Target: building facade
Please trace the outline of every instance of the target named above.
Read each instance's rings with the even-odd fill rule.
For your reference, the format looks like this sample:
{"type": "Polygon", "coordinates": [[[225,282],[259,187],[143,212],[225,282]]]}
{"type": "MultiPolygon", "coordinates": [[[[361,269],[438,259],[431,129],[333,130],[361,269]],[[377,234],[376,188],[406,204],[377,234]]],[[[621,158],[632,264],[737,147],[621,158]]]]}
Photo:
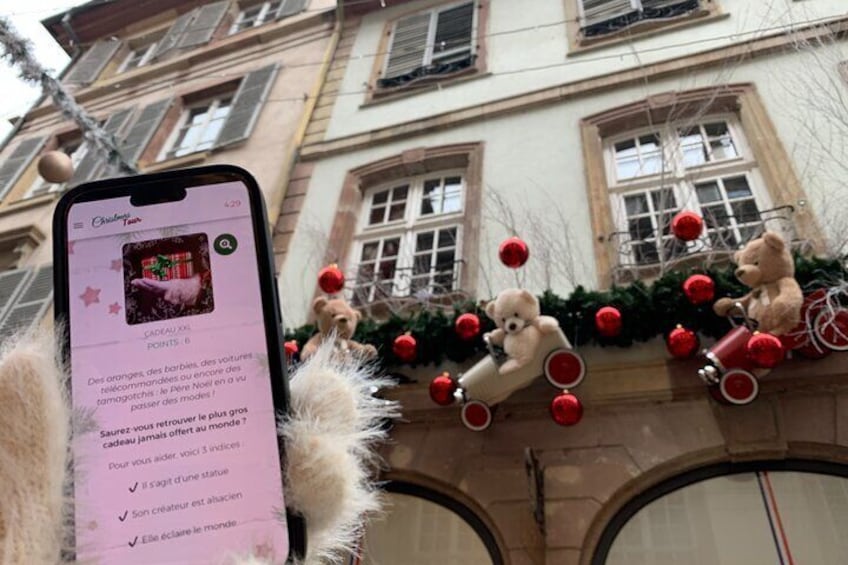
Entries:
{"type": "MultiPolygon", "coordinates": [[[[341,33],[274,230],[286,324],[295,327],[310,321],[310,302],[319,292],[314,274],[335,262],[348,277],[344,295],[376,324],[412,316],[466,300],[487,300],[509,286],[571,297],[578,287],[601,291],[638,282],[647,286],[669,274],[726,264],[734,250],[766,229],[780,232],[800,255],[841,256],[845,198],[843,149],[848,49],[844,8],[840,1],[647,0],[409,0],[347,0],[339,7],[341,33]],[[680,243],[668,226],[679,210],[692,210],[704,218],[706,231],[696,242],[680,243]],[[500,264],[497,244],[515,234],[529,243],[530,261],[516,272],[500,264]]],[[[814,361],[796,355],[760,381],[760,397],[743,407],[714,401],[695,373],[701,361],[671,359],[659,337],[623,347],[580,346],[588,374],[577,391],[586,409],[579,425],[556,427],[547,411],[553,394],[543,378],[499,404],[491,428],[474,433],[461,426],[457,407],[439,408],[429,399],[428,384],[444,370],[457,376],[479,360],[386,366],[403,382],[389,394],[404,410],[383,453],[390,509],[370,525],[362,543],[362,563],[495,563],[523,564],[653,563],[838,563],[848,558],[842,525],[848,507],[845,360],[839,352],[814,361]]],[[[384,359],[392,361],[389,342],[381,344],[384,359]]]]}

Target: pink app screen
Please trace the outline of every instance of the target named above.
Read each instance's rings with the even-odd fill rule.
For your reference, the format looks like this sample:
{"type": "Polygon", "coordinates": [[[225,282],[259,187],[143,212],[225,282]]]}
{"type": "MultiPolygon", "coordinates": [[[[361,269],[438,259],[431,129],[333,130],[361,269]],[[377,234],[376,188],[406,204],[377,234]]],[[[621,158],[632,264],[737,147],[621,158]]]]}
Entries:
{"type": "Polygon", "coordinates": [[[80,562],[104,564],[223,564],[237,556],[250,554],[283,564],[288,552],[281,470],[254,239],[247,190],[240,182],[190,188],[182,201],[136,207],[126,197],[75,204],[68,215],[72,393],[75,415],[74,459],[76,556],[80,562]]]}

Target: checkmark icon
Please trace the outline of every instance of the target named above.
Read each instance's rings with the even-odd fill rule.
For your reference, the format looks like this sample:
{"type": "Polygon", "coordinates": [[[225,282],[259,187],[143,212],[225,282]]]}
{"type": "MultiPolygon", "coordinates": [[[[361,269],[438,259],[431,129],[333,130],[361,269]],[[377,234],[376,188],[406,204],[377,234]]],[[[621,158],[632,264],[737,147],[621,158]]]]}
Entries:
{"type": "Polygon", "coordinates": [[[128,542],[129,547],[133,547],[136,545],[138,538],[138,536],[134,536],[136,537],[130,542],[128,542]]]}
{"type": "Polygon", "coordinates": [[[139,483],[137,481],[133,486],[128,488],[129,492],[133,493],[135,492],[137,488],[139,483]]]}
{"type": "Polygon", "coordinates": [[[122,522],[125,520],[128,514],[128,510],[124,512],[123,515],[117,517],[122,522]]]}

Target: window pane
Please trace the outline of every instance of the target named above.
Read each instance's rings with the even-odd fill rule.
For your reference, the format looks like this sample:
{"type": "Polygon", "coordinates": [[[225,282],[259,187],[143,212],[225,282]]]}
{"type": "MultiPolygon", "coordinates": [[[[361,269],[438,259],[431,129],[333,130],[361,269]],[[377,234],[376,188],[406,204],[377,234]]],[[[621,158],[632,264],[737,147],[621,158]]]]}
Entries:
{"type": "Polygon", "coordinates": [[[700,203],[706,203],[715,202],[721,200],[721,195],[718,186],[716,182],[707,182],[709,183],[696,184],[695,186],[698,199],[700,203]]]}
{"type": "Polygon", "coordinates": [[[647,213],[649,212],[646,195],[644,194],[625,196],[625,204],[628,217],[647,213]]]}
{"type": "Polygon", "coordinates": [[[442,207],[442,213],[450,213],[457,212],[461,210],[461,193],[453,193],[455,194],[446,195],[442,207]]]}
{"type": "Polygon", "coordinates": [[[718,122],[714,123],[705,124],[704,128],[710,140],[710,146],[713,156],[713,160],[721,160],[736,157],[738,154],[727,126],[726,122],[718,122]]]}
{"type": "Polygon", "coordinates": [[[399,238],[394,238],[390,239],[386,239],[384,243],[382,256],[385,258],[390,257],[396,257],[398,254],[400,241],[399,238]]]}
{"type": "Polygon", "coordinates": [[[362,250],[361,261],[372,261],[377,258],[379,247],[379,241],[375,241],[373,242],[368,242],[364,244],[362,250]]]}
{"type": "Polygon", "coordinates": [[[456,240],[456,228],[452,228],[450,229],[444,229],[439,232],[438,245],[439,248],[451,247],[455,246],[456,240]]]}
{"type": "Polygon", "coordinates": [[[723,179],[726,192],[729,199],[741,198],[744,197],[751,196],[751,191],[746,178],[747,177],[742,176],[725,179],[723,179]]]}
{"type": "Polygon", "coordinates": [[[369,225],[379,224],[383,222],[385,217],[385,207],[374,207],[371,211],[369,218],[369,225]]]}
{"type": "Polygon", "coordinates": [[[406,186],[395,187],[392,191],[392,199],[396,202],[400,200],[405,200],[407,197],[409,187],[405,185],[406,186]]]}
{"type": "Polygon", "coordinates": [[[396,261],[394,260],[388,260],[380,262],[379,272],[379,276],[381,280],[389,280],[394,278],[396,261]]]}
{"type": "Polygon", "coordinates": [[[405,210],[405,203],[401,203],[391,205],[388,221],[393,221],[403,219],[405,210]]]}
{"type": "Polygon", "coordinates": [[[708,157],[699,126],[690,128],[679,131],[680,143],[683,159],[683,163],[685,167],[696,166],[707,162],[708,157]]]}
{"type": "Polygon", "coordinates": [[[388,190],[385,190],[374,193],[372,202],[375,204],[381,204],[386,203],[388,199],[389,192],[388,190]]]}
{"type": "Polygon", "coordinates": [[[455,259],[455,255],[453,250],[449,250],[445,251],[441,251],[437,253],[436,262],[436,271],[450,271],[452,272],[454,264],[455,259]]]}
{"type": "Polygon", "coordinates": [[[639,175],[640,167],[639,159],[636,157],[625,159],[617,160],[616,165],[617,178],[621,180],[633,178],[639,175]]]}
{"type": "Polygon", "coordinates": [[[658,253],[655,244],[651,242],[647,242],[643,243],[636,243],[632,245],[634,260],[639,264],[649,264],[658,262],[658,253]]]}
{"type": "Polygon", "coordinates": [[[429,273],[431,266],[431,256],[428,254],[424,255],[417,255],[414,260],[413,269],[413,275],[419,275],[425,273],[429,273]]]}
{"type": "Polygon", "coordinates": [[[632,239],[640,240],[652,237],[654,234],[654,228],[650,217],[641,217],[643,218],[632,219],[628,221],[629,232],[632,239]]]}
{"type": "Polygon", "coordinates": [[[442,212],[440,203],[441,197],[441,185],[439,180],[429,180],[424,182],[424,194],[422,199],[421,214],[423,215],[442,212]]]}
{"type": "Polygon", "coordinates": [[[731,206],[734,216],[739,223],[743,223],[758,222],[760,219],[760,215],[755,202],[749,199],[750,200],[744,200],[732,202],[731,206]]]}
{"type": "Polygon", "coordinates": [[[666,189],[665,190],[651,191],[651,197],[654,208],[657,211],[672,210],[676,208],[677,206],[673,191],[666,189]]]}
{"type": "Polygon", "coordinates": [[[358,266],[357,277],[357,282],[367,282],[373,280],[374,274],[374,263],[367,263],[365,264],[361,264],[358,266]]]}
{"type": "Polygon", "coordinates": [[[449,177],[444,180],[445,192],[461,192],[462,184],[462,179],[459,177],[449,177]]]}
{"type": "Polygon", "coordinates": [[[416,251],[423,251],[432,250],[434,241],[434,232],[424,232],[418,234],[416,240],[416,251]]]}
{"type": "Polygon", "coordinates": [[[707,229],[729,224],[729,217],[723,204],[711,206],[701,206],[702,213],[707,229]]]}

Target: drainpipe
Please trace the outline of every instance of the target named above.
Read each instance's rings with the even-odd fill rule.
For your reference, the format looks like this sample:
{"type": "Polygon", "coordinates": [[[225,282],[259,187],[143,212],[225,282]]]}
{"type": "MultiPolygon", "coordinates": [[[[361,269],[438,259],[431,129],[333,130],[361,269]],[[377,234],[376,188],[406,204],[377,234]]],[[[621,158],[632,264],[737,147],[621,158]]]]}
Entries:
{"type": "Polygon", "coordinates": [[[274,233],[290,178],[299,159],[300,151],[306,135],[306,131],[311,120],[335,55],[339,43],[344,20],[343,0],[337,0],[334,26],[331,38],[323,58],[316,82],[306,101],[299,125],[293,137],[293,148],[289,159],[286,163],[287,169],[283,172],[281,180],[274,193],[279,195],[274,202],[269,203],[269,220],[271,224],[272,238],[274,233]]]}

